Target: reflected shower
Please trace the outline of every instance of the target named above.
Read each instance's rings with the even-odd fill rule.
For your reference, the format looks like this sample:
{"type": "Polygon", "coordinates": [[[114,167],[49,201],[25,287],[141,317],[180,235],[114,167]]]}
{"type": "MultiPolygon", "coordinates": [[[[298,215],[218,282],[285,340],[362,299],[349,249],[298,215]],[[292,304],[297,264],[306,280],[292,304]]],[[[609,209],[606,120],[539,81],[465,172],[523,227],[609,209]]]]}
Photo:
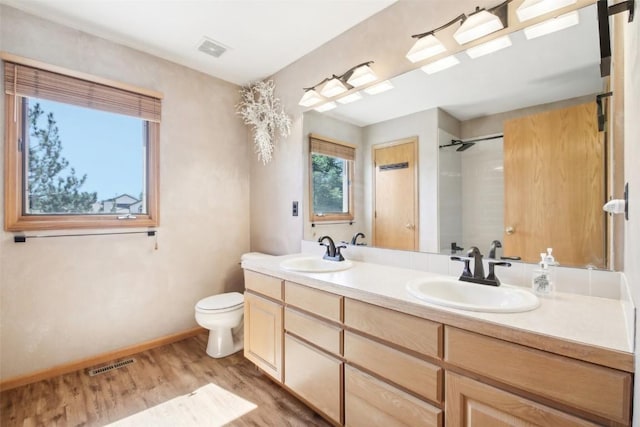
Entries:
{"type": "Polygon", "coordinates": [[[464,141],[456,139],[452,139],[449,144],[441,145],[439,147],[440,149],[450,147],[457,147],[456,151],[459,152],[465,151],[473,146],[478,142],[487,140],[491,140],[500,138],[504,138],[502,134],[498,135],[487,137],[474,139],[472,140],[464,141]]]}
{"type": "Polygon", "coordinates": [[[461,142],[461,144],[456,150],[457,152],[461,152],[466,150],[476,144],[474,143],[476,142],[461,142]]]}

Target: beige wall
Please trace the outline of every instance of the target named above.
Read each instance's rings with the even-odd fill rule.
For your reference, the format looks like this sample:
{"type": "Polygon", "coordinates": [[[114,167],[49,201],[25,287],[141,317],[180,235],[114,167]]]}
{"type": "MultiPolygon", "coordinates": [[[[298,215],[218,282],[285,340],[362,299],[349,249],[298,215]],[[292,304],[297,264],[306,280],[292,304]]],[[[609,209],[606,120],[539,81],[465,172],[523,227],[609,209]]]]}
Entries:
{"type": "MultiPolygon", "coordinates": [[[[253,157],[247,142],[247,132],[233,110],[239,99],[237,86],[145,54],[26,14],[5,6],[0,6],[0,50],[79,71],[159,91],[164,93],[160,149],[161,163],[159,249],[154,251],[154,240],[145,236],[66,237],[30,240],[21,244],[13,243],[13,233],[0,232],[0,377],[4,379],[65,363],[195,327],[193,306],[199,298],[225,291],[242,289],[242,276],[238,263],[240,255],[249,250],[249,156],[253,157]]],[[[0,133],[4,135],[4,123],[0,123],[0,133]]]]}

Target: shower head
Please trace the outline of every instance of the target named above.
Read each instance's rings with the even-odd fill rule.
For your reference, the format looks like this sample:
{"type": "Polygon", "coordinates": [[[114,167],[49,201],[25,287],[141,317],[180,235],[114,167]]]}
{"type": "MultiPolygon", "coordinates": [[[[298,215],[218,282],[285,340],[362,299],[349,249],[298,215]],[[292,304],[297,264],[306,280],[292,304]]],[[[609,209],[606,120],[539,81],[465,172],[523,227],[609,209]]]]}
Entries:
{"type": "Polygon", "coordinates": [[[473,142],[462,142],[462,143],[456,150],[457,152],[461,152],[466,150],[476,144],[473,142]]]}

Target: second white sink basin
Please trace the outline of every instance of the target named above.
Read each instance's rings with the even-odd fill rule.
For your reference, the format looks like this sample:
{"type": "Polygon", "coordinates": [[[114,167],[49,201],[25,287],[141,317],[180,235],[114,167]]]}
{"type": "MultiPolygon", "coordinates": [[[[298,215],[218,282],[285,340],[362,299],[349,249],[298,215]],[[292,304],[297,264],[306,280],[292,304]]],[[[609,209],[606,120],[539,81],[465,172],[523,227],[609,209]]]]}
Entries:
{"type": "Polygon", "coordinates": [[[332,272],[345,270],[350,268],[354,265],[350,260],[338,261],[332,261],[323,259],[319,257],[299,257],[297,258],[292,258],[282,261],[280,265],[283,269],[300,272],[332,272]]]}
{"type": "Polygon", "coordinates": [[[443,277],[423,278],[414,280],[407,283],[407,290],[412,296],[433,304],[465,310],[485,312],[498,312],[509,313],[529,311],[539,307],[539,300],[537,296],[525,289],[507,285],[502,285],[498,287],[465,282],[453,278],[443,277]]]}

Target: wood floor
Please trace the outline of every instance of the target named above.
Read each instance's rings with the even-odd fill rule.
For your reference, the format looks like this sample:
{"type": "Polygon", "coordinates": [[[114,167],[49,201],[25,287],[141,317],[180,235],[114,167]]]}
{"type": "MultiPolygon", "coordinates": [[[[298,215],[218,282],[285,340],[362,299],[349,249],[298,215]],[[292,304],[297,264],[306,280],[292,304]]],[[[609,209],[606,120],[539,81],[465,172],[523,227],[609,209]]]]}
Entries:
{"type": "Polygon", "coordinates": [[[0,393],[0,427],[20,426],[172,426],[328,426],[324,420],[261,373],[239,353],[223,359],[211,359],[205,353],[207,334],[203,334],[135,355],[135,363],[92,377],[82,370],[0,393]]]}

